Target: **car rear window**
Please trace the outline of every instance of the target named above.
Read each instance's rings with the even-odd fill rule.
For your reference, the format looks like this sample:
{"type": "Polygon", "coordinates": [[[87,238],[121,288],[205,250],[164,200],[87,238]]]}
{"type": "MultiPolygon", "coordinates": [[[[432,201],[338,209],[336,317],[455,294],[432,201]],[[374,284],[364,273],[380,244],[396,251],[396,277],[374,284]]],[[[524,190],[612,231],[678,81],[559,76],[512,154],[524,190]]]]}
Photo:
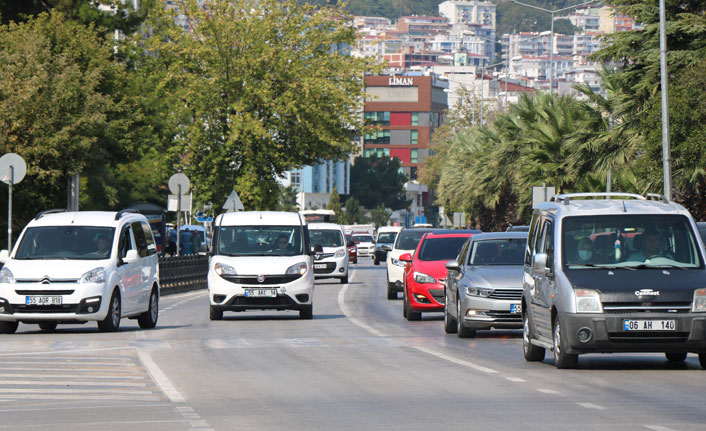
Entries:
{"type": "Polygon", "coordinates": [[[457,257],[461,248],[467,239],[467,237],[448,237],[444,238],[436,238],[426,239],[421,245],[418,258],[422,261],[432,261],[451,260],[457,257]]]}

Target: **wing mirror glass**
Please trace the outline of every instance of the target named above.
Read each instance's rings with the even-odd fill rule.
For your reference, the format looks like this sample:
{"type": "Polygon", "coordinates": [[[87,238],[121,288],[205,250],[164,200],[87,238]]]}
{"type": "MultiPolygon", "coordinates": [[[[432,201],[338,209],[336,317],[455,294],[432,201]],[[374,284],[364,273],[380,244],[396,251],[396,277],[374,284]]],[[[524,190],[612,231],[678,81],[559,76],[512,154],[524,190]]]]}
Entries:
{"type": "Polygon", "coordinates": [[[133,249],[132,249],[127,252],[127,253],[123,260],[124,263],[129,264],[134,263],[138,261],[140,257],[138,251],[133,249]]]}
{"type": "Polygon", "coordinates": [[[532,259],[532,272],[538,274],[543,275],[547,273],[547,253],[536,253],[532,259]]]}

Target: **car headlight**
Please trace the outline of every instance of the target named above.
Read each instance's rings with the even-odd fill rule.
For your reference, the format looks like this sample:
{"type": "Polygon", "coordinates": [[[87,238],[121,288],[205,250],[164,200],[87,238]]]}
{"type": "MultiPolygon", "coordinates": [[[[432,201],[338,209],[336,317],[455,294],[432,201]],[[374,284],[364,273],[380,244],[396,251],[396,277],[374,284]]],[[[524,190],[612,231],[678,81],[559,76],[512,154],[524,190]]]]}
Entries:
{"type": "Polygon", "coordinates": [[[105,270],[102,266],[98,268],[95,268],[87,272],[81,276],[78,282],[81,283],[105,283],[105,270]]]}
{"type": "Polygon", "coordinates": [[[692,310],[694,312],[706,312],[706,288],[700,288],[702,289],[697,289],[694,293],[693,307],[692,310]]]}
{"type": "Polygon", "coordinates": [[[602,306],[598,292],[594,290],[586,289],[576,289],[575,292],[576,309],[577,313],[602,313],[602,306]]]}
{"type": "Polygon", "coordinates": [[[0,283],[4,283],[13,284],[15,283],[15,279],[14,276],[11,271],[7,268],[3,267],[0,271],[0,283]]]}
{"type": "Polygon", "coordinates": [[[346,255],[346,251],[344,249],[340,249],[336,251],[334,257],[336,258],[340,258],[345,256],[346,255]]]}
{"type": "Polygon", "coordinates": [[[214,265],[214,271],[220,276],[233,275],[231,276],[237,275],[237,273],[234,268],[229,265],[222,263],[219,262],[214,265]]]}
{"type": "Polygon", "coordinates": [[[418,283],[436,283],[435,279],[429,275],[415,271],[413,274],[414,281],[418,283]]]}
{"type": "Polygon", "coordinates": [[[487,297],[491,295],[492,294],[494,290],[491,288],[487,288],[472,286],[470,286],[466,288],[466,295],[473,296],[487,297]]]}
{"type": "Polygon", "coordinates": [[[391,258],[391,263],[396,266],[403,267],[405,267],[405,262],[394,258],[391,258]]]}
{"type": "Polygon", "coordinates": [[[301,262],[294,265],[293,265],[287,269],[286,274],[289,275],[302,275],[306,272],[308,268],[306,263],[305,262],[301,262]]]}

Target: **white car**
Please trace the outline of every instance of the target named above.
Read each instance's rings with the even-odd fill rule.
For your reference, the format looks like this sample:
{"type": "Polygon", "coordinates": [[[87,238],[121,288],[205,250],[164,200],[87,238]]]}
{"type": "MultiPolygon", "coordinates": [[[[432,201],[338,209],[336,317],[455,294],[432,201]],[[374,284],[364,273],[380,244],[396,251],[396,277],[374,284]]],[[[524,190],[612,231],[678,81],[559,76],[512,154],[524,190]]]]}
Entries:
{"type": "Polygon", "coordinates": [[[404,229],[398,233],[395,242],[392,248],[387,254],[386,260],[387,280],[387,299],[395,299],[398,297],[397,293],[403,291],[403,282],[405,266],[405,262],[398,260],[401,255],[407,253],[414,253],[423,235],[433,230],[429,229],[421,229],[416,228],[412,229],[404,229]]]}
{"type": "Polygon", "coordinates": [[[352,240],[356,243],[357,249],[357,253],[358,257],[374,257],[375,249],[375,241],[372,235],[368,233],[358,233],[352,232],[352,240]]]}
{"type": "Polygon", "coordinates": [[[213,254],[209,260],[208,283],[211,320],[221,320],[225,311],[243,311],[251,309],[278,310],[298,310],[301,318],[310,320],[313,315],[314,269],[308,230],[304,217],[298,213],[257,211],[253,212],[236,212],[219,215],[214,222],[213,254]]]}
{"type": "Polygon", "coordinates": [[[118,330],[122,317],[137,318],[140,328],[153,328],[157,324],[159,296],[159,268],[156,244],[148,220],[134,210],[115,212],[67,212],[63,210],[50,210],[38,214],[24,229],[11,253],[6,250],[0,251],[0,260],[4,265],[0,272],[0,333],[15,333],[19,323],[36,323],[44,330],[54,330],[58,324],[97,321],[100,331],[109,332],[118,330]]]}
{"type": "Polygon", "coordinates": [[[344,231],[340,225],[331,223],[309,223],[308,226],[311,244],[315,246],[320,244],[324,253],[315,255],[314,260],[314,270],[315,278],[338,278],[341,283],[348,283],[348,265],[349,261],[348,256],[344,231]]]}

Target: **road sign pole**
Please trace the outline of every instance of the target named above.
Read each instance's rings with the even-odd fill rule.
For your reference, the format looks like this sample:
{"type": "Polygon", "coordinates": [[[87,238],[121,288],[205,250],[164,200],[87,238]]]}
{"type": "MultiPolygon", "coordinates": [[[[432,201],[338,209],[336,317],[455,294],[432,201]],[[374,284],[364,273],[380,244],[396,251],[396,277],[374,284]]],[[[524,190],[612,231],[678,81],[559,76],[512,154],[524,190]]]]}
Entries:
{"type": "Polygon", "coordinates": [[[9,184],[8,205],[8,253],[12,252],[12,191],[14,180],[14,166],[10,166],[10,180],[9,184]]]}
{"type": "Polygon", "coordinates": [[[182,185],[178,184],[177,207],[177,245],[176,243],[177,256],[181,256],[180,249],[180,223],[181,209],[182,189],[182,185]]]}

